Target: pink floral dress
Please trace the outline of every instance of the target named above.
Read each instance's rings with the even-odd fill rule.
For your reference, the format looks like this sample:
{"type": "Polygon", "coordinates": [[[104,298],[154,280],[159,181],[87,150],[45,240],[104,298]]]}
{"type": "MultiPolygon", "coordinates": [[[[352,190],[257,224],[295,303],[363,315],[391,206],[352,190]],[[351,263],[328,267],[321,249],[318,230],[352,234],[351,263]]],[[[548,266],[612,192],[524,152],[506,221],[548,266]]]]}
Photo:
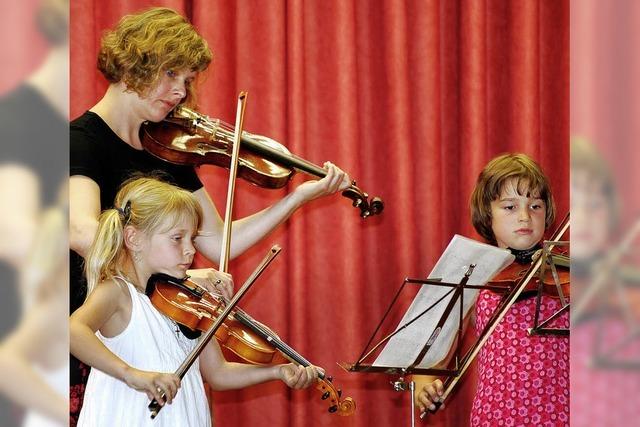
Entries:
{"type": "MultiPolygon", "coordinates": [[[[527,298],[514,304],[496,328],[478,355],[478,386],[471,413],[471,426],[569,426],[569,336],[528,335],[527,331],[533,324],[535,312],[535,298],[527,298]]],[[[480,292],[476,305],[476,334],[483,329],[501,299],[501,295],[485,290],[480,292]]],[[[540,319],[545,319],[562,307],[559,301],[543,296],[540,319]]],[[[567,328],[570,323],[566,312],[550,326],[567,328]]]]}

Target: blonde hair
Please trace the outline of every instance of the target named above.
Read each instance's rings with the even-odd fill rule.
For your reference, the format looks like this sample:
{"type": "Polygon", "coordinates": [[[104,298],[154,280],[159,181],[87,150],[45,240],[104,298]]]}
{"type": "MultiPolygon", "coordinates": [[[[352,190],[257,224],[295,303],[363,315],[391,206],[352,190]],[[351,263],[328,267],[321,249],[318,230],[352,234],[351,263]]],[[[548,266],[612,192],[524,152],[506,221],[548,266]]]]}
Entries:
{"type": "Polygon", "coordinates": [[[544,199],[546,205],[545,228],[549,227],[555,220],[555,206],[549,182],[541,168],[535,161],[525,154],[503,154],[491,160],[484,168],[479,175],[471,197],[470,205],[472,223],[477,232],[491,244],[497,244],[492,228],[491,203],[499,198],[506,184],[514,180],[517,193],[526,197],[532,197],[544,199]]]}
{"type": "Polygon", "coordinates": [[[99,282],[110,280],[115,276],[121,274],[120,270],[128,254],[124,242],[124,229],[128,224],[146,234],[150,234],[167,231],[177,224],[185,220],[191,220],[195,231],[200,227],[203,214],[200,204],[190,192],[154,178],[145,177],[128,180],[122,185],[115,199],[115,208],[105,210],[100,214],[98,229],[85,261],[85,270],[88,286],[88,296],[99,282]]]}
{"type": "MultiPolygon", "coordinates": [[[[128,89],[143,97],[158,81],[162,73],[168,70],[186,70],[201,72],[207,68],[212,59],[212,55],[207,43],[187,20],[175,11],[168,8],[152,8],[137,14],[124,16],[113,30],[106,32],[103,37],[98,58],[98,68],[110,83],[123,82],[128,89]]],[[[194,101],[194,90],[189,84],[184,102],[190,106],[194,101]]]]}

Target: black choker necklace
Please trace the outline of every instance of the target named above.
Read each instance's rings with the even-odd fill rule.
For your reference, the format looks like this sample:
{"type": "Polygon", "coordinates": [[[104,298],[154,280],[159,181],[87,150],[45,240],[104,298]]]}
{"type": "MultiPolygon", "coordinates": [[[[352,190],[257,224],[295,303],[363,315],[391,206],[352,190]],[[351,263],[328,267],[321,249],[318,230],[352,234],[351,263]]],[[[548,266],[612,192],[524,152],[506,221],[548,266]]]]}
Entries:
{"type": "Polygon", "coordinates": [[[541,249],[541,245],[539,244],[529,249],[521,250],[510,248],[507,249],[515,256],[515,262],[522,264],[528,264],[532,262],[532,257],[535,252],[541,249]]]}

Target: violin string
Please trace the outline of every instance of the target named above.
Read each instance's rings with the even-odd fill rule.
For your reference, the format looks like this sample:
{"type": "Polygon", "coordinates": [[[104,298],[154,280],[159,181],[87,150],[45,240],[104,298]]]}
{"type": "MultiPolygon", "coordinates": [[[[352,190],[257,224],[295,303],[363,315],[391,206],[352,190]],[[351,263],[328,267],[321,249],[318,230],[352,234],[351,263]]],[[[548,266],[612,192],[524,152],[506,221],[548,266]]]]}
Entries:
{"type": "Polygon", "coordinates": [[[262,337],[271,343],[278,349],[282,351],[286,355],[299,364],[306,367],[311,365],[311,363],[298,353],[286,343],[281,340],[272,332],[261,325],[244,312],[238,311],[235,317],[255,332],[262,335],[262,337]]]}

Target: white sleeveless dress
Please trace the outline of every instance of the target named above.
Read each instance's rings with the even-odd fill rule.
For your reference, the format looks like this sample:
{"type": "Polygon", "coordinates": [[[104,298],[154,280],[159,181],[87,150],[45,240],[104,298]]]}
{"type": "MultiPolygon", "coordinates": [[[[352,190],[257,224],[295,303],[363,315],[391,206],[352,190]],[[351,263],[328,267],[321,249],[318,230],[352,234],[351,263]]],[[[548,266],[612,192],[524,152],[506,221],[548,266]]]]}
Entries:
{"type": "MultiPolygon", "coordinates": [[[[86,388],[83,406],[79,418],[78,427],[152,426],[157,427],[209,427],[212,423],[204,387],[199,368],[199,360],[196,360],[182,380],[180,388],[171,405],[165,405],[154,420],[150,420],[150,413],[147,407],[150,402],[145,393],[139,392],[129,387],[125,383],[102,372],[95,368],[91,370],[86,388]]],[[[123,332],[112,338],[102,336],[99,331],[95,334],[111,351],[131,366],[142,370],[173,373],[197,344],[197,340],[186,339],[181,332],[177,332],[175,323],[155,309],[146,295],[137,291],[134,285],[123,279],[129,290],[132,301],[132,311],[129,323],[123,332]]]]}

